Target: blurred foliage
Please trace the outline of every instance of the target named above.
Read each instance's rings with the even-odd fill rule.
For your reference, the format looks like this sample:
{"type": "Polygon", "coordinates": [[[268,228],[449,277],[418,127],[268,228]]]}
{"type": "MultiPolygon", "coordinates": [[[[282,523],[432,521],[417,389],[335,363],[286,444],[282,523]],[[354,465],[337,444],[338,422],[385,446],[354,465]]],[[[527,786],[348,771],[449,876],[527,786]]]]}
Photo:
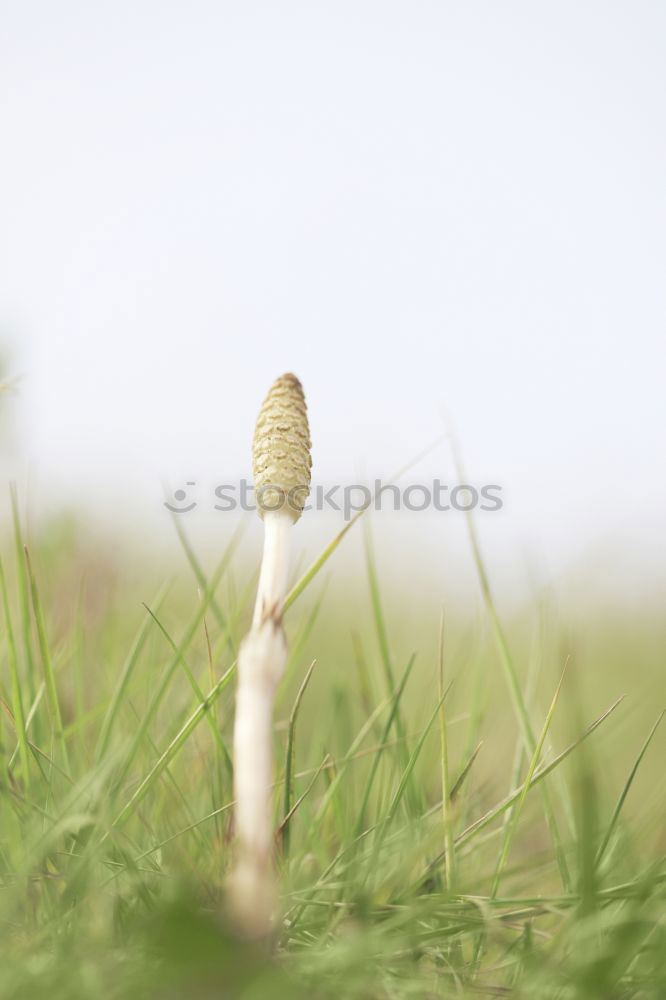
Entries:
{"type": "Polygon", "coordinates": [[[503,996],[569,998],[666,997],[666,833],[664,825],[663,731],[651,729],[664,703],[662,621],[594,610],[564,621],[543,595],[500,627],[519,689],[508,688],[496,635],[477,610],[445,619],[444,674],[452,683],[440,729],[437,677],[439,614],[436,596],[424,590],[419,612],[404,615],[399,581],[384,580],[368,553],[369,582],[335,578],[327,590],[316,577],[286,616],[292,655],[276,711],[276,828],[284,816],[285,748],[291,735],[295,753],[289,836],[275,839],[284,895],[282,919],[272,953],[237,940],[224,918],[224,883],[232,844],[230,755],[235,651],[247,625],[256,569],[231,548],[206,583],[198,554],[187,550],[165,585],[162,564],[87,535],[75,517],[62,516],[27,539],[22,524],[7,530],[0,547],[7,600],[0,610],[0,690],[3,706],[0,858],[5,955],[0,971],[1,998],[231,998],[503,996]],[[455,877],[446,878],[441,733],[446,735],[454,796],[448,814],[455,845],[455,877]],[[289,719],[296,692],[312,659],[318,660],[297,717],[289,719]],[[517,700],[524,702],[535,743],[524,743],[517,700]],[[567,657],[567,673],[546,732],[547,712],[567,657]],[[572,751],[541,780],[540,769],[573,746],[572,751]],[[623,695],[624,699],[591,733],[587,728],[623,695]],[[531,772],[539,787],[521,787],[531,772]]]}

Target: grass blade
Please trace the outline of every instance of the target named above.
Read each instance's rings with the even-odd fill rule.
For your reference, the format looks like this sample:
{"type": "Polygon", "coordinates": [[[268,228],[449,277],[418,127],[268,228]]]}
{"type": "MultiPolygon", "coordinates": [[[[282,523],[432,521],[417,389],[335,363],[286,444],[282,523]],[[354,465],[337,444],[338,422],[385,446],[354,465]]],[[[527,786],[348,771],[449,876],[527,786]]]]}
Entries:
{"type": "Polygon", "coordinates": [[[329,757],[327,753],[314,773],[306,788],[303,792],[286,813],[276,832],[276,837],[281,837],[283,842],[285,837],[288,833],[291,821],[294,815],[302,803],[309,794],[322,771],[327,765],[329,761],[329,757]]]}
{"type": "Polygon", "coordinates": [[[512,841],[524,803],[537,767],[556,707],[566,673],[568,662],[567,660],[553,697],[527,771],[521,794],[511,812],[510,821],[506,836],[503,841],[502,847],[491,889],[491,898],[497,894],[505,865],[509,855],[512,841]]]}
{"type": "Polygon", "coordinates": [[[192,642],[200,627],[208,607],[211,595],[215,590],[226,568],[229,555],[227,548],[210,582],[206,587],[177,651],[167,664],[156,686],[149,704],[143,713],[131,744],[116,780],[116,787],[118,787],[127,773],[144,739],[150,725],[165,695],[182,658],[192,642]]]}
{"type": "MultiPolygon", "coordinates": [[[[526,754],[529,758],[533,754],[536,744],[527,709],[507,640],[495,604],[488,576],[483,559],[475,522],[470,509],[465,514],[468,531],[468,536],[484,602],[489,616],[501,664],[509,692],[511,701],[522,737],[526,754]]],[[[553,842],[560,875],[565,891],[570,891],[571,880],[565,852],[547,787],[543,786],[541,790],[544,812],[548,828],[553,842]]],[[[451,442],[457,473],[461,482],[467,482],[461,456],[455,436],[451,434],[451,442]]]]}
{"type": "MultiPolygon", "coordinates": [[[[533,775],[527,787],[532,788],[546,777],[604,722],[611,715],[624,699],[624,695],[616,700],[608,709],[589,726],[580,737],[571,743],[551,761],[537,770],[533,775]]],[[[460,846],[468,841],[477,833],[500,815],[515,802],[519,800],[523,793],[523,784],[521,786],[472,824],[456,838],[456,845],[460,846]]]]}
{"type": "MultiPolygon", "coordinates": [[[[121,671],[109,705],[100,730],[95,755],[95,760],[98,764],[108,749],[115,722],[126,694],[129,683],[149,633],[153,620],[148,616],[143,621],[121,671]]],[[[162,606],[170,585],[167,581],[159,591],[153,602],[157,610],[162,606]]]]}
{"type": "Polygon", "coordinates": [[[290,839],[289,825],[287,821],[291,811],[291,803],[293,791],[293,766],[296,722],[300,705],[317,661],[313,660],[298,691],[290,714],[285,762],[284,809],[284,819],[282,825],[283,833],[282,844],[285,857],[289,855],[290,839]]]}
{"type": "Polygon", "coordinates": [[[365,784],[364,795],[359,811],[359,815],[354,835],[359,835],[363,827],[370,797],[378,769],[383,747],[388,745],[388,738],[405,688],[417,655],[413,653],[408,662],[397,689],[393,694],[390,712],[380,738],[380,747],[374,757],[369,777],[365,784]]]}
{"type": "Polygon", "coordinates": [[[615,806],[612,816],[605,834],[599,847],[595,862],[597,868],[602,860],[618,821],[622,808],[641,763],[650,744],[665,714],[666,710],[662,710],[645,740],[629,774],[615,806]]]}
{"type": "Polygon", "coordinates": [[[119,826],[130,814],[145,795],[151,785],[155,780],[170,763],[182,748],[190,735],[230,681],[236,669],[235,662],[222,676],[204,699],[191,714],[145,777],[112,823],[113,828],[119,826]]]}
{"type": "Polygon", "coordinates": [[[36,682],[31,633],[30,595],[26,571],[21,527],[16,488],[13,483],[10,489],[10,494],[14,535],[15,554],[23,651],[25,659],[25,678],[27,686],[28,703],[34,701],[37,686],[36,682]]]}
{"type": "MultiPolygon", "coordinates": [[[[178,647],[165,627],[148,606],[144,605],[149,614],[168,643],[178,659],[197,699],[200,703],[205,700],[205,696],[184,657],[180,652],[178,647]]],[[[229,752],[213,714],[207,713],[206,717],[215,743],[222,754],[230,773],[233,766],[229,752]]]]}
{"type": "MultiPolygon", "coordinates": [[[[366,520],[364,535],[367,574],[371,598],[372,611],[388,695],[391,696],[395,688],[394,673],[391,659],[389,641],[383,612],[370,526],[366,520]]],[[[405,730],[398,700],[392,718],[398,740],[398,758],[403,769],[408,765],[408,750],[405,740],[405,730]]],[[[420,803],[410,787],[410,806],[414,812],[420,811],[420,803]]]]}
{"type": "MultiPolygon", "coordinates": [[[[192,570],[198,585],[202,590],[206,590],[206,576],[198,561],[178,516],[175,512],[172,517],[177,535],[189,564],[192,570]]],[[[212,595],[210,601],[210,606],[220,628],[227,632],[228,641],[231,642],[231,635],[228,629],[228,623],[218,604],[216,597],[212,595]]],[[[230,554],[236,548],[244,528],[244,522],[241,522],[234,532],[229,544],[230,554]]]]}
{"type": "Polygon", "coordinates": [[[21,770],[26,790],[30,785],[30,759],[21,686],[18,670],[17,654],[9,604],[5,575],[1,559],[0,562],[0,587],[4,616],[11,681],[12,697],[12,709],[21,762],[21,770]]]}
{"type": "MultiPolygon", "coordinates": [[[[528,789],[533,787],[540,782],[554,770],[579,746],[603,724],[624,700],[623,694],[575,740],[549,762],[536,770],[529,783],[528,789]]],[[[521,785],[470,825],[455,838],[456,849],[467,843],[521,798],[523,791],[523,785],[521,785]]],[[[440,864],[443,856],[441,852],[429,864],[428,871],[440,864]]]]}
{"type": "Polygon", "coordinates": [[[444,691],[444,611],[440,620],[438,676],[440,702],[439,707],[440,750],[441,764],[442,810],[442,820],[445,846],[444,851],[445,887],[450,891],[455,881],[455,845],[453,837],[452,810],[452,798],[450,782],[447,724],[444,691]]]}
{"type": "Polygon", "coordinates": [[[66,771],[70,770],[59,699],[51,656],[46,635],[46,631],[39,593],[32,567],[28,547],[24,547],[28,579],[31,593],[33,610],[44,675],[47,703],[55,740],[59,747],[66,771]]]}
{"type": "Polygon", "coordinates": [[[450,689],[450,684],[442,695],[422,732],[417,743],[409,757],[408,763],[403,773],[386,815],[385,822],[387,826],[395,816],[398,806],[407,787],[409,779],[415,767],[429,733],[435,720],[439,715],[441,704],[445,699],[450,689]]]}
{"type": "Polygon", "coordinates": [[[483,741],[479,741],[475,748],[473,749],[459,775],[452,787],[450,793],[450,801],[454,802],[475,761],[477,756],[483,745],[483,741]]]}
{"type": "MultiPolygon", "coordinates": [[[[284,602],[283,611],[287,610],[313,580],[337,548],[348,532],[370,507],[379,491],[378,490],[365,507],[361,508],[334,537],[291,589],[284,602]]],[[[432,452],[445,439],[446,435],[440,435],[434,442],[417,455],[388,479],[387,483],[397,480],[422,459],[432,452]]]]}

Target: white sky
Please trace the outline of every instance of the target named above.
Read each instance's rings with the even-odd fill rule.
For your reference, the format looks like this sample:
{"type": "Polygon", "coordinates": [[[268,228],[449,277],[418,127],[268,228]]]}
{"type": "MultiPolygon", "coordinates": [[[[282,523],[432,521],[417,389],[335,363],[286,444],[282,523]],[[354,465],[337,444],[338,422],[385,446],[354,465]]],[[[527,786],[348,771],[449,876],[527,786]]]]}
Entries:
{"type": "MultiPolygon", "coordinates": [[[[359,469],[385,476],[439,435],[445,410],[456,420],[472,480],[502,483],[507,506],[494,530],[563,559],[595,539],[625,533],[647,552],[663,534],[666,319],[666,7],[662,2],[282,2],[4,2],[1,16],[0,337],[13,346],[13,368],[25,375],[17,403],[20,473],[43,498],[74,497],[95,511],[115,497],[130,516],[159,506],[163,478],[211,484],[249,473],[249,442],[258,405],[273,377],[288,369],[299,374],[308,393],[318,480],[354,480],[359,469]]],[[[443,448],[419,466],[419,478],[453,479],[450,458],[443,448]]]]}

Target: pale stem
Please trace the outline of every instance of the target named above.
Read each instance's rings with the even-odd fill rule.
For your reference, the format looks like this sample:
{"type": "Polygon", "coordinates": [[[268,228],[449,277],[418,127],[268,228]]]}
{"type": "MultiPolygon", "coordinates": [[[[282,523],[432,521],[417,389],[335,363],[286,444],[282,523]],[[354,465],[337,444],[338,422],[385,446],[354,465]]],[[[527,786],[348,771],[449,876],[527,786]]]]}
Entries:
{"type": "Polygon", "coordinates": [[[293,523],[291,516],[282,511],[264,513],[264,547],[256,600],[252,625],[257,626],[265,616],[275,609],[280,614],[286,591],[289,562],[289,533],[293,523]]]}
{"type": "Polygon", "coordinates": [[[286,665],[287,649],[280,621],[287,583],[289,531],[292,525],[292,517],[281,512],[266,512],[264,517],[265,533],[262,563],[252,626],[239,651],[234,740],[234,767],[236,862],[230,886],[232,903],[236,918],[244,932],[258,938],[269,934],[276,905],[276,893],[273,869],[273,830],[271,810],[272,789],[272,714],[275,691],[286,665]]]}

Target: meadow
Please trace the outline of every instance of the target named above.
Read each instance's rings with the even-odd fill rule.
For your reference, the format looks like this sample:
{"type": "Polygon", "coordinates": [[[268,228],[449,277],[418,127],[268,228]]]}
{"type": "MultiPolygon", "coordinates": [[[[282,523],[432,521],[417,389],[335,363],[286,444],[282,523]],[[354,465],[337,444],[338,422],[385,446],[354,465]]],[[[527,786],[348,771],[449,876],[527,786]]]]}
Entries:
{"type": "Polygon", "coordinates": [[[0,1000],[666,1000],[666,502],[664,352],[666,3],[269,3],[36,3],[4,3],[0,37],[3,206],[0,256],[0,1000]],[[358,506],[387,487],[380,509],[358,506]],[[276,491],[290,497],[290,511],[273,506],[276,491]]]}
{"type": "Polygon", "coordinates": [[[258,568],[230,533],[211,567],[180,529],[181,555],[166,574],[163,560],[92,542],[77,519],[62,517],[29,532],[17,500],[2,537],[2,833],[1,837],[3,950],[0,997],[30,1000],[87,998],[472,997],[666,997],[666,846],[663,803],[663,624],[647,610],[642,619],[589,607],[566,621],[544,593],[506,621],[498,611],[482,554],[473,534],[469,556],[479,575],[480,605],[450,614],[427,589],[406,607],[403,580],[384,574],[368,516],[295,575],[285,619],[291,654],[275,712],[275,852],[283,901],[276,941],[270,952],[238,939],[225,912],[225,885],[232,849],[232,731],[236,654],[250,616],[258,568]],[[336,566],[339,545],[359,548],[366,576],[352,578],[336,566]]]}

